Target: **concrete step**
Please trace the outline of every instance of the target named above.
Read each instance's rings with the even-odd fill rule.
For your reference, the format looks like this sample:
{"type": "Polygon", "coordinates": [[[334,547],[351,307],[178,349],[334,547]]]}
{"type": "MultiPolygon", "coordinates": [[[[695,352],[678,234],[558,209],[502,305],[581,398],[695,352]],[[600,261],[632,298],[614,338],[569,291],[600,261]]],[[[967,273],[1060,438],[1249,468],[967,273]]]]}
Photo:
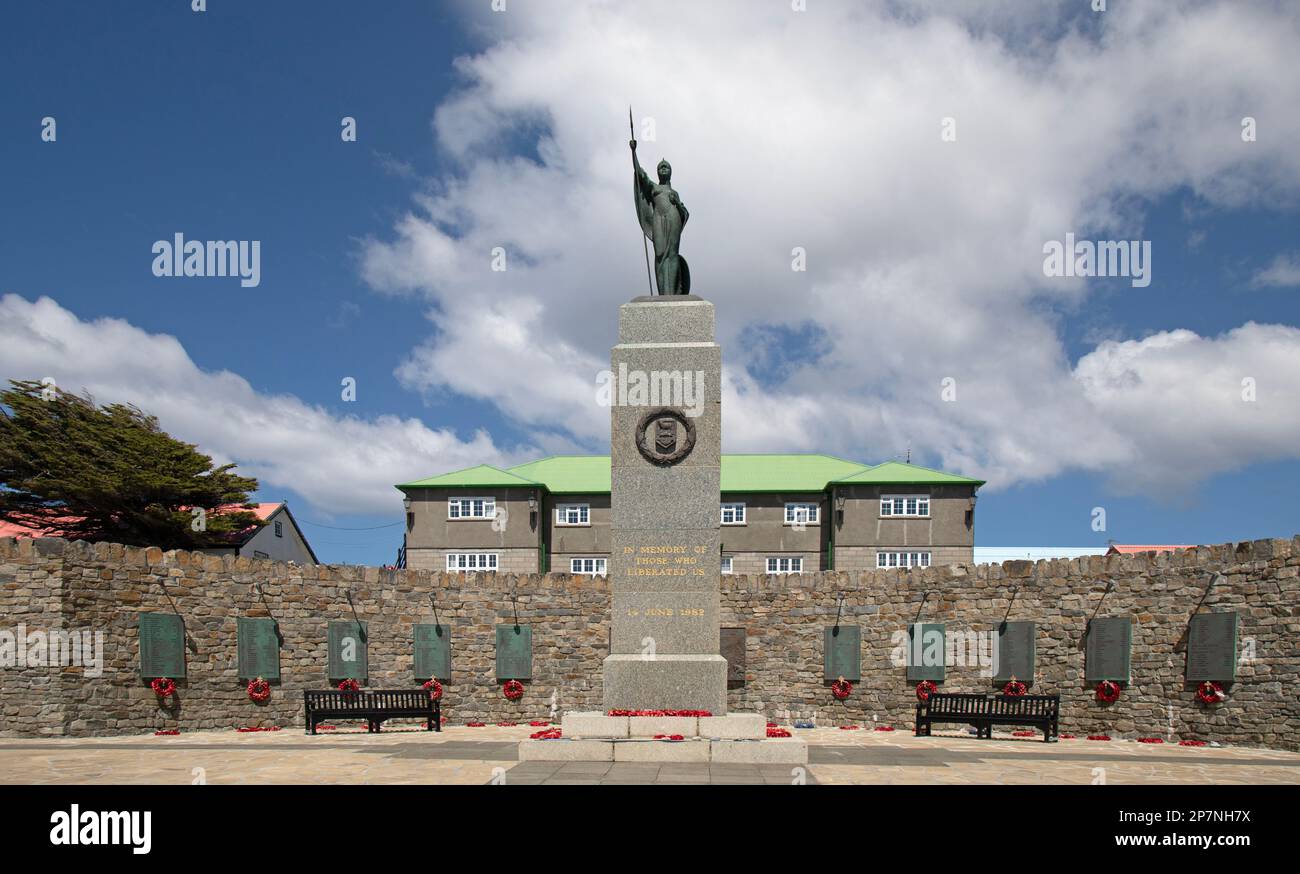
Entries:
{"type": "Polygon", "coordinates": [[[564,714],[561,725],[564,737],[574,739],[605,739],[652,738],[657,735],[681,735],[685,738],[697,738],[731,740],[766,740],[766,719],[760,714],[733,713],[714,717],[639,717],[609,716],[601,712],[574,712],[564,714]]]}
{"type": "Polygon", "coordinates": [[[715,740],[700,738],[677,741],[626,738],[605,740],[561,738],[553,740],[524,740],[519,745],[519,761],[598,761],[668,763],[692,763],[711,762],[741,764],[806,764],[808,760],[807,742],[801,739],[715,740]]]}

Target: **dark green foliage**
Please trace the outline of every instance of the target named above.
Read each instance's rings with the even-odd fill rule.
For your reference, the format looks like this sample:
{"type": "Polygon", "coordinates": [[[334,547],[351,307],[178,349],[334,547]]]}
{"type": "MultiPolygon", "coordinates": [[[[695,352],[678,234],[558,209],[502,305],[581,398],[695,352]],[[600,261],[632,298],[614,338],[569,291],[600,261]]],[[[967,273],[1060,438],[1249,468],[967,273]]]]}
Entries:
{"type": "Polygon", "coordinates": [[[239,531],[263,524],[251,511],[214,513],[217,508],[248,504],[248,493],[257,489],[257,480],[232,474],[233,464],[214,468],[210,457],[159,429],[157,419],[130,405],[114,404],[98,407],[91,397],[65,393],[36,382],[10,380],[10,388],[0,393],[0,520],[37,528],[53,528],[72,539],[105,540],[129,545],[192,549],[232,544],[239,531]],[[196,525],[192,508],[204,508],[204,526],[196,525]]]}

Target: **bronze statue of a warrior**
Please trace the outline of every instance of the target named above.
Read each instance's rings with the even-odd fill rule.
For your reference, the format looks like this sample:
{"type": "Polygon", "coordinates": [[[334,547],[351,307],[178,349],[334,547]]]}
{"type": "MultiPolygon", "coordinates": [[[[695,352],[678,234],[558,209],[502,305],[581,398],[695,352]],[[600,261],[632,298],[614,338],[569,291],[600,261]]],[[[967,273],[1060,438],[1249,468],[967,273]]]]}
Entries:
{"type": "Polygon", "coordinates": [[[630,142],[634,169],[634,199],[640,224],[644,234],[653,244],[655,256],[655,279],[658,295],[684,295],[690,293],[690,272],[686,261],[679,253],[681,233],[689,218],[689,212],[682,203],[678,194],[670,185],[672,169],[667,160],[661,160],[657,166],[658,183],[653,182],[637,160],[637,142],[634,137],[630,142]]]}

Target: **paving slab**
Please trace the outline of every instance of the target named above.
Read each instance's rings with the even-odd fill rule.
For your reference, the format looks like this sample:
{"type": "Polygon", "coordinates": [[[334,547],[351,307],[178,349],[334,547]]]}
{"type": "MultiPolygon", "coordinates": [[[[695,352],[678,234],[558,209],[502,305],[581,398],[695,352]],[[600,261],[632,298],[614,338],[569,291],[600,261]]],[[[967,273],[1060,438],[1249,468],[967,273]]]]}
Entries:
{"type": "Polygon", "coordinates": [[[717,763],[778,764],[806,764],[808,760],[808,746],[805,740],[794,738],[789,739],[741,740],[717,740],[711,742],[712,760],[717,763]]]}
{"type": "MultiPolygon", "coordinates": [[[[537,729],[527,726],[474,728],[450,725],[442,733],[394,730],[371,736],[362,729],[331,732],[308,738],[299,730],[242,734],[232,731],[197,732],[165,737],[145,735],[98,738],[0,738],[0,784],[192,784],[198,767],[209,784],[487,784],[494,781],[534,786],[560,776],[560,768],[596,765],[596,770],[575,772],[563,780],[650,782],[649,769],[658,765],[653,782],[710,784],[731,776],[748,779],[735,762],[665,763],[518,761],[519,743],[537,729]],[[646,767],[646,776],[619,777],[614,768],[646,767]]],[[[957,732],[916,739],[908,732],[846,732],[833,729],[799,730],[797,737],[808,744],[809,765],[758,765],[758,771],[768,785],[789,785],[799,779],[808,784],[1091,784],[1099,767],[1108,785],[1169,784],[1300,784],[1300,753],[1247,747],[1181,747],[1174,743],[1151,745],[1130,741],[1094,742],[1064,739],[1055,745],[995,733],[994,740],[978,740],[957,732]]]]}
{"type": "Polygon", "coordinates": [[[543,761],[586,762],[613,761],[613,742],[606,740],[559,740],[524,740],[518,744],[518,756],[520,761],[538,760],[543,761]]]}

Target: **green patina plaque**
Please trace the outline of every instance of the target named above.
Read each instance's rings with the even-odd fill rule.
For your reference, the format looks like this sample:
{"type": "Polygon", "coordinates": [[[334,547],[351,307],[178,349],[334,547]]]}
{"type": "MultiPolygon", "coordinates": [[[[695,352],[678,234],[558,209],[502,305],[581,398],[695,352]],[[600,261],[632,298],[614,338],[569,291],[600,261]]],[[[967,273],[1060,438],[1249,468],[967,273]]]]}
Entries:
{"type": "Polygon", "coordinates": [[[237,644],[239,679],[250,680],[259,676],[268,680],[278,680],[280,676],[280,641],[275,621],[270,618],[237,617],[237,644]]]}
{"type": "Polygon", "coordinates": [[[331,620],[328,625],[328,679],[333,680],[354,679],[361,683],[368,677],[368,640],[367,631],[368,623],[351,620],[331,620]]]}
{"type": "Polygon", "coordinates": [[[907,679],[913,683],[928,679],[937,683],[943,681],[945,677],[946,643],[946,623],[918,623],[909,626],[907,659],[907,679]]]}
{"type": "Polygon", "coordinates": [[[496,674],[498,680],[519,679],[531,679],[532,659],[532,639],[530,625],[496,625],[496,674]]]}
{"type": "Polygon", "coordinates": [[[994,685],[1004,685],[1014,677],[1028,686],[1033,683],[1035,671],[1036,623],[1032,621],[1006,621],[995,626],[997,645],[997,661],[994,679],[994,685]]]}
{"type": "Polygon", "coordinates": [[[1094,619],[1088,624],[1086,645],[1085,682],[1098,683],[1104,680],[1127,683],[1131,680],[1131,656],[1132,622],[1131,617],[1103,617],[1094,619]]]}
{"type": "Polygon", "coordinates": [[[450,626],[443,624],[415,624],[414,629],[414,671],[417,680],[426,680],[432,678],[448,681],[451,677],[450,626]]]}
{"type": "Polygon", "coordinates": [[[1186,681],[1199,683],[1206,681],[1231,682],[1236,679],[1238,614],[1234,612],[1213,612],[1193,614],[1189,623],[1186,657],[1186,681]]]}
{"type": "Polygon", "coordinates": [[[139,649],[140,655],[140,675],[147,679],[163,677],[177,679],[186,677],[185,642],[184,624],[181,615],[170,613],[149,613],[143,612],[138,614],[139,649]]]}
{"type": "Polygon", "coordinates": [[[861,680],[860,637],[860,627],[856,625],[825,626],[824,633],[824,676],[827,681],[834,681],[842,676],[848,681],[856,683],[861,680]]]}

